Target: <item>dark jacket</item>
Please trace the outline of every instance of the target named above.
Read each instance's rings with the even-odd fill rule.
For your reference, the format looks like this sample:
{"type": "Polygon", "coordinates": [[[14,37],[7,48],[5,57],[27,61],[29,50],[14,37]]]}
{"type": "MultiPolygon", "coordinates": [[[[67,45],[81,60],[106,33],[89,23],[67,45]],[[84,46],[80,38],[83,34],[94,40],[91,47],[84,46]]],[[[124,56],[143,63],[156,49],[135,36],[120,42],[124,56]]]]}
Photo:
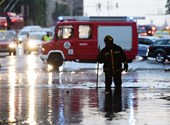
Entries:
{"type": "Polygon", "coordinates": [[[109,71],[107,72],[113,71],[112,65],[114,65],[114,71],[122,71],[122,63],[127,63],[126,55],[125,54],[122,48],[119,46],[113,43],[112,43],[108,45],[107,45],[102,49],[97,58],[97,61],[100,63],[104,63],[103,69],[104,67],[104,72],[106,72],[109,71]],[[112,51],[112,56],[111,53],[111,49],[112,51]]]}

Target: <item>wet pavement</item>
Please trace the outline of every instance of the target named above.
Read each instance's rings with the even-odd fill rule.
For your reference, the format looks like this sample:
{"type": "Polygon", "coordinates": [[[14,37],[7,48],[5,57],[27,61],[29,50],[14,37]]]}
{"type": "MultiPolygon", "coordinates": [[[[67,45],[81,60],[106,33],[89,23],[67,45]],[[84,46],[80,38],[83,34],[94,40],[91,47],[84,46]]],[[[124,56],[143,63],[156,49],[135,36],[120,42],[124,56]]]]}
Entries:
{"type": "Polygon", "coordinates": [[[64,67],[60,68],[60,72],[48,72],[44,69],[44,65],[39,58],[39,54],[31,54],[29,55],[8,56],[4,58],[0,58],[0,62],[2,66],[0,69],[0,124],[5,125],[79,125],[139,125],[170,125],[170,75],[169,71],[170,63],[160,64],[157,63],[153,60],[139,61],[135,61],[129,65],[129,73],[123,73],[123,84],[121,93],[116,91],[113,84],[110,94],[105,94],[104,83],[104,75],[101,67],[99,71],[99,84],[96,90],[96,64],[86,64],[69,62],[64,64],[64,67]]]}

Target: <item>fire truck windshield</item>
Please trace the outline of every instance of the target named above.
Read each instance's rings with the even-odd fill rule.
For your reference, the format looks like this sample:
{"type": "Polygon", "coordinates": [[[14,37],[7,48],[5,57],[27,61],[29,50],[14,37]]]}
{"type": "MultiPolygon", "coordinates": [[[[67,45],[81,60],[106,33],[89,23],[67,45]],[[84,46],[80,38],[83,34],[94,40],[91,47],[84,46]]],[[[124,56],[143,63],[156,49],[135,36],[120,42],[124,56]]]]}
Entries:
{"type": "Polygon", "coordinates": [[[61,39],[65,39],[72,38],[74,33],[73,26],[71,25],[63,25],[65,26],[60,26],[58,31],[57,38],[61,39]]]}

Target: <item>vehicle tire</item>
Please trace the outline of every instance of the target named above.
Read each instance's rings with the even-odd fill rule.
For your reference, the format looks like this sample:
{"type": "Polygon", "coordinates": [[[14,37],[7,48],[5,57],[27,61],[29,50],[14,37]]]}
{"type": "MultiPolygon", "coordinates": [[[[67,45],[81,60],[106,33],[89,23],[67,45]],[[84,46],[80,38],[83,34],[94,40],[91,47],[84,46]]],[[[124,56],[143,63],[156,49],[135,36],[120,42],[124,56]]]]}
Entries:
{"type": "Polygon", "coordinates": [[[12,55],[12,53],[13,52],[9,51],[9,55],[12,55]]]}
{"type": "Polygon", "coordinates": [[[30,54],[32,52],[29,50],[24,49],[24,54],[30,54]]]}
{"type": "Polygon", "coordinates": [[[58,55],[54,54],[56,55],[51,55],[48,60],[48,63],[53,66],[53,70],[55,71],[59,70],[59,67],[63,64],[63,60],[62,56],[58,55]]]}
{"type": "Polygon", "coordinates": [[[13,51],[13,55],[16,55],[16,51],[13,51]]]}
{"type": "Polygon", "coordinates": [[[28,53],[27,52],[24,48],[24,54],[28,53]]]}
{"type": "Polygon", "coordinates": [[[158,52],[155,57],[156,61],[160,63],[163,63],[166,59],[166,57],[164,53],[162,52],[158,52]]]}
{"type": "Polygon", "coordinates": [[[146,56],[142,56],[142,57],[145,61],[148,57],[146,56]]]}
{"type": "Polygon", "coordinates": [[[26,51],[28,52],[26,53],[31,54],[31,51],[29,50],[26,51]]]}

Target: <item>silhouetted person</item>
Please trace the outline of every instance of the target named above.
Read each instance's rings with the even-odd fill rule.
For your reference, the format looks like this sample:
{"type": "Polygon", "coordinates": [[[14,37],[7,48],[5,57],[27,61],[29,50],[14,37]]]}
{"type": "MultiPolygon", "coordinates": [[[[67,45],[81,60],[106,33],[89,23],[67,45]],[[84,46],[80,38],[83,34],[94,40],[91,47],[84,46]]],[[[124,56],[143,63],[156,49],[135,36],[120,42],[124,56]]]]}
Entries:
{"type": "Polygon", "coordinates": [[[102,49],[97,58],[97,61],[100,63],[104,63],[103,67],[105,74],[105,84],[106,92],[111,88],[112,82],[112,78],[114,82],[116,88],[121,88],[122,82],[122,74],[121,76],[122,68],[122,64],[124,64],[123,70],[128,71],[128,65],[127,61],[126,56],[122,48],[119,46],[113,43],[114,40],[113,39],[110,35],[108,35],[104,37],[105,47],[102,49]]]}
{"type": "Polygon", "coordinates": [[[11,30],[11,20],[9,16],[7,15],[9,14],[6,14],[7,26],[7,30],[11,30]]]}

